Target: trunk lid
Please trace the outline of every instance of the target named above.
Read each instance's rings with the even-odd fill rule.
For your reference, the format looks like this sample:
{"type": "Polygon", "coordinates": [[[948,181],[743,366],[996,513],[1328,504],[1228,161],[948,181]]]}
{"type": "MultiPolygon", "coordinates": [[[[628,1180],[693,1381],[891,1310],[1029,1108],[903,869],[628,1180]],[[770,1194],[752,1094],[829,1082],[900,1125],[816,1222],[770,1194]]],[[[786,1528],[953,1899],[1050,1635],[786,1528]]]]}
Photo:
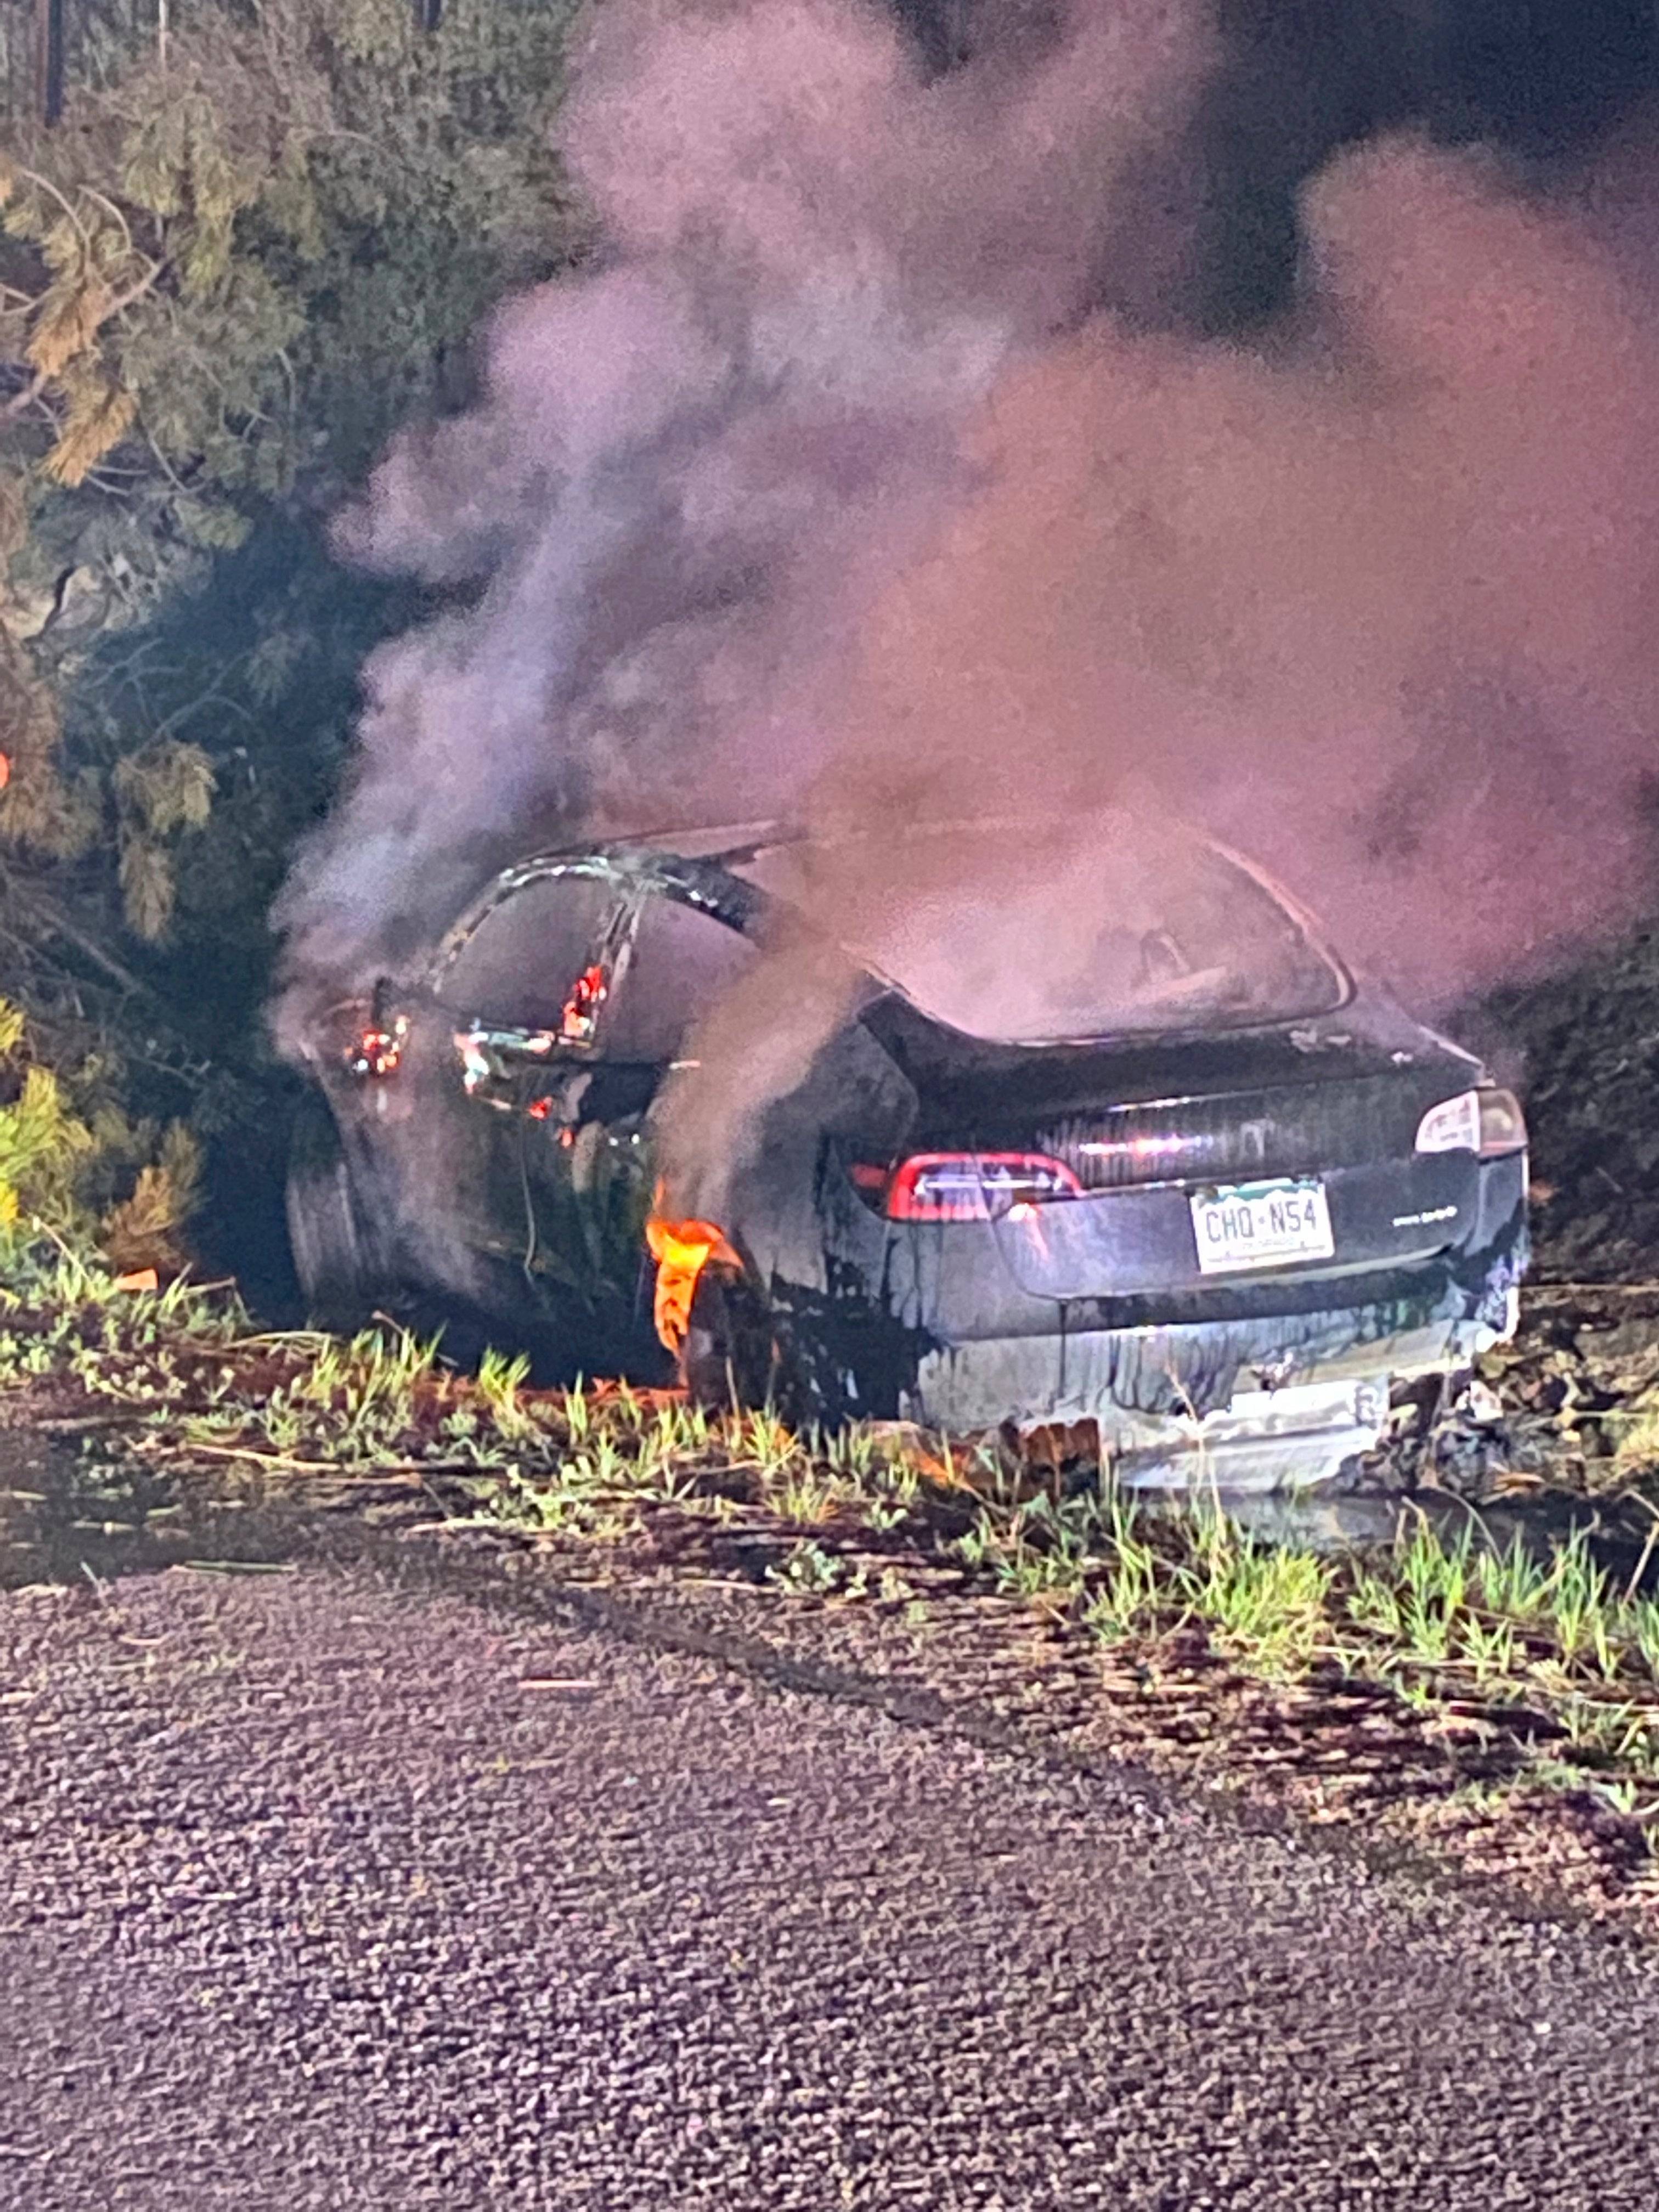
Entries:
{"type": "Polygon", "coordinates": [[[1171,1292],[1228,1294],[1275,1280],[1333,1281],[1425,1264],[1470,1237],[1480,1213],[1480,1164],[1473,1152],[1418,1153],[1414,1140],[1424,1113],[1483,1079],[1478,1063],[1382,1003],[1302,1027],[1094,1047],[1026,1049],[988,1046],[896,1015],[883,1040],[916,1085],[922,1112],[911,1149],[1040,1152],[1075,1175],[1082,1195],[1019,1203],[998,1215],[994,1237],[1004,1264],[1024,1291],[1065,1302],[1171,1292]]]}

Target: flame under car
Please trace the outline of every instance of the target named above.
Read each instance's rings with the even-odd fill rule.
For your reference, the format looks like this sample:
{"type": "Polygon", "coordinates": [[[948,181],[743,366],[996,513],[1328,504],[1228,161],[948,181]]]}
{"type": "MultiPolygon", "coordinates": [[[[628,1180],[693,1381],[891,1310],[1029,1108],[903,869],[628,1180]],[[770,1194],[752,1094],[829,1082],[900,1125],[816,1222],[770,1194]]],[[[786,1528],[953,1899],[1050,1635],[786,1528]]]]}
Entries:
{"type": "Polygon", "coordinates": [[[495,1330],[552,1343],[569,1370],[682,1378],[704,1395],[773,1400],[799,1418],[902,1417],[958,1431],[1092,1424],[1122,1481],[1264,1489],[1326,1480],[1376,1443],[1401,1390],[1459,1370],[1511,1330],[1527,1251],[1525,1127],[1518,1103],[1477,1060],[1352,975],[1295,905],[1239,858],[1183,832],[1108,816],[1044,828],[980,822],[826,840],[755,830],[543,854],[504,872],[471,904],[418,972],[319,1021],[311,1053],[319,1097],[290,1181],[289,1219],[302,1284],[330,1318],[423,1295],[465,1303],[495,1330]],[[724,1182],[720,1220],[678,1220],[661,1193],[663,1105],[714,1012],[804,917],[820,934],[829,910],[848,982],[805,1074],[763,1101],[724,1182]],[[825,907],[824,884],[854,884],[867,875],[903,894],[825,907]]]}

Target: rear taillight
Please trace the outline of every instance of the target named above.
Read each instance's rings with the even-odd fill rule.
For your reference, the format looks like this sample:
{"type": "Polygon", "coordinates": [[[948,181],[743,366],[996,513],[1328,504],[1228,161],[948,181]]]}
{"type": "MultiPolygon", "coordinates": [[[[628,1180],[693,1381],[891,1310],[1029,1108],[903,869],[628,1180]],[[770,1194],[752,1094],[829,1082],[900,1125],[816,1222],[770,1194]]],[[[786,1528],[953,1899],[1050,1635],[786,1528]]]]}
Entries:
{"type": "Polygon", "coordinates": [[[1490,1087],[1468,1091],[1427,1110],[1419,1125],[1415,1143],[1419,1154],[1464,1150],[1488,1158],[1509,1156],[1525,1151],[1528,1140],[1522,1108],[1512,1092],[1504,1089],[1490,1087]]]}
{"type": "Polygon", "coordinates": [[[851,1169],[852,1179],[891,1219],[912,1221],[969,1222],[995,1219],[1018,1204],[1080,1197],[1083,1190],[1074,1173],[1062,1163],[1043,1155],[1019,1152],[932,1153],[912,1155],[891,1170],[860,1164],[851,1169]]]}

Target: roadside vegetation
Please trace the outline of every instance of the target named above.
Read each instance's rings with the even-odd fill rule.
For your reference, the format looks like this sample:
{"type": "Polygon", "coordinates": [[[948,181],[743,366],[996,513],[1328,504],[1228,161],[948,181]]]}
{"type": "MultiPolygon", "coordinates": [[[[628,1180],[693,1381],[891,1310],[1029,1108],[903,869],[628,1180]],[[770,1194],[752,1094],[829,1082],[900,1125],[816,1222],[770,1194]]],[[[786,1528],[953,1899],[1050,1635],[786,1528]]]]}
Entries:
{"type": "Polygon", "coordinates": [[[173,1121],[189,1127],[205,1170],[186,1198],[279,1191],[289,1095],[263,1029],[273,943],[266,916],[296,844],[325,803],[348,748],[364,655],[412,613],[405,595],[329,557],[325,531],[398,424],[445,412],[471,389],[474,335],[501,295],[575,265],[591,232],[555,145],[572,6],[557,0],[208,0],[173,13],[82,0],[64,16],[60,85],[43,76],[45,14],[12,9],[0,27],[0,927],[5,994],[29,1017],[34,1065],[52,1069],[87,1126],[94,1112],[156,1126],[141,1164],[172,1174],[159,1132],[173,1121]]]}
{"type": "MultiPolygon", "coordinates": [[[[1583,1527],[1552,1539],[1498,1540],[1474,1505],[1449,1525],[1406,1502],[1394,1542],[1330,1553],[1249,1533],[1209,1498],[1157,1510],[1073,1469],[1015,1457],[1000,1437],[960,1442],[893,1423],[797,1436],[766,1412],[724,1414],[611,1383],[574,1391],[532,1389],[525,1361],[489,1353],[471,1376],[446,1365],[438,1347],[386,1323],[353,1340],[256,1328],[228,1288],[119,1289],[109,1267],[50,1237],[18,1254],[0,1304],[0,1420],[83,1439],[106,1460],[180,1486],[252,1485],[261,1496],[407,1491],[438,1533],[551,1550],[578,1572],[625,1577],[642,1565],[691,1579],[737,1580],[838,1609],[864,1606],[917,1626],[957,1600],[1001,1601],[1039,1638],[1097,1656],[1103,1681],[1144,1700],[1168,1684],[1255,1685],[1261,1693],[1320,1705],[1346,1698],[1443,1771],[1441,1792],[1566,1794],[1605,1808],[1644,1835],[1659,1812],[1659,1506],[1643,1504],[1651,1533],[1635,1559],[1615,1571],[1583,1527]]],[[[1224,1779],[1225,1716],[1216,1723],[1215,1778],[1224,1779]]]]}

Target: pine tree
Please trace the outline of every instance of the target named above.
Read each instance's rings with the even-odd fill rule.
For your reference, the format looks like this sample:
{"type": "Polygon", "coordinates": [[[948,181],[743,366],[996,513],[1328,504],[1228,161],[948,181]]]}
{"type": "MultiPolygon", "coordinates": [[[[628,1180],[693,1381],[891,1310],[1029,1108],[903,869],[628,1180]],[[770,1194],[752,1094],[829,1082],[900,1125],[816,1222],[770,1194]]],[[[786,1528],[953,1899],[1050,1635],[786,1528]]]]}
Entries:
{"type": "Polygon", "coordinates": [[[400,419],[463,396],[471,332],[503,289],[565,267],[587,250],[587,227],[554,149],[571,0],[447,0],[434,31],[408,0],[197,0],[162,41],[112,0],[87,0],[61,121],[0,125],[0,916],[15,954],[5,986],[27,1003],[48,1059],[102,1066],[110,1099],[143,1087],[142,1070],[167,1060],[210,1125],[226,1109],[212,1061],[236,1033],[256,1036],[266,906],[295,833],[321,802],[343,745],[356,668],[383,614],[386,592],[329,573],[319,523],[400,419]],[[214,949],[215,987],[204,994],[191,937],[214,949]]]}

